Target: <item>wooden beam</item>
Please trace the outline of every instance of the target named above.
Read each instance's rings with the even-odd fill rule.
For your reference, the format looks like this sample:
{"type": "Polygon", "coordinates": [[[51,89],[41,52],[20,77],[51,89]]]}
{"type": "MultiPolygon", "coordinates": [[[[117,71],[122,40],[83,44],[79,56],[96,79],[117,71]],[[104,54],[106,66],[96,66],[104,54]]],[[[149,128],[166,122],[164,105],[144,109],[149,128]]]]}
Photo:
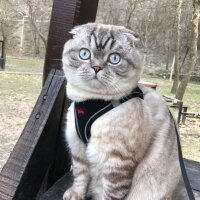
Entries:
{"type": "Polygon", "coordinates": [[[96,18],[97,11],[98,5],[98,1],[100,0],[82,0],[81,3],[80,12],[79,17],[78,24],[84,24],[90,22],[94,22],[96,18]]]}
{"type": "Polygon", "coordinates": [[[63,47],[66,41],[71,37],[69,33],[70,30],[76,25],[95,21],[98,4],[98,0],[54,0],[50,25],[49,32],[45,62],[43,76],[43,83],[44,83],[51,69],[62,69],[62,62],[61,62],[63,47]]]}
{"type": "MultiPolygon", "coordinates": [[[[50,73],[46,82],[42,90],[38,100],[24,129],[7,162],[3,168],[0,174],[0,200],[22,200],[35,199],[39,192],[43,193],[45,191],[41,191],[41,186],[55,158],[57,141],[60,121],[61,120],[62,106],[64,102],[65,90],[65,79],[62,72],[54,70],[50,73]]],[[[43,190],[46,190],[45,185],[43,190]]]]}

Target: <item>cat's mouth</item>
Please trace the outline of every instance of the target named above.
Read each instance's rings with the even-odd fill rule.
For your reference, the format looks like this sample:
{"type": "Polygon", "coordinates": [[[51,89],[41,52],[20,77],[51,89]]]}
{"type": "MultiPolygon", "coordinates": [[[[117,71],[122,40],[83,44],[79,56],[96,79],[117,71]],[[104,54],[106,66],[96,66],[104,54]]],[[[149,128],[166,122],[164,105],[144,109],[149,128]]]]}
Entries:
{"type": "Polygon", "coordinates": [[[91,80],[92,80],[96,81],[101,82],[99,77],[95,74],[91,80]]]}
{"type": "Polygon", "coordinates": [[[95,86],[99,87],[101,85],[102,86],[103,85],[104,87],[105,84],[102,79],[100,75],[98,73],[94,75],[93,76],[90,81],[93,86],[95,86]]]}
{"type": "Polygon", "coordinates": [[[99,80],[100,78],[99,79],[99,75],[100,74],[97,73],[93,74],[93,75],[91,79],[94,80],[99,80]]]}

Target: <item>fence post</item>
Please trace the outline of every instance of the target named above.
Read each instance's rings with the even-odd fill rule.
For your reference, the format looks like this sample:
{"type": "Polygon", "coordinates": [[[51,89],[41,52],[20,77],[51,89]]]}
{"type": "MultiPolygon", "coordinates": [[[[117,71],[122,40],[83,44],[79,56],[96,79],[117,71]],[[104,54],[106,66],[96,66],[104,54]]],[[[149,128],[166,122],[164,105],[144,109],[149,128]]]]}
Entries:
{"type": "Polygon", "coordinates": [[[182,113],[183,105],[183,101],[178,101],[178,110],[179,108],[178,112],[178,116],[177,121],[179,125],[180,122],[182,113]]]}

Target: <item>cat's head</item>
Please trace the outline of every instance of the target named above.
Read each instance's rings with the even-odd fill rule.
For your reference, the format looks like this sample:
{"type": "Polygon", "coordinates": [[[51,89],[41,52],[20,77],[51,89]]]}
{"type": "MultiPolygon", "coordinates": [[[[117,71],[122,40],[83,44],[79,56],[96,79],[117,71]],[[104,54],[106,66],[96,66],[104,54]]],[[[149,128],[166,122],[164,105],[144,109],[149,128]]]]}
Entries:
{"type": "Polygon", "coordinates": [[[143,66],[143,56],[136,47],[135,43],[139,40],[137,35],[132,31],[121,26],[107,25],[92,23],[87,24],[75,27],[70,33],[74,36],[64,45],[63,58],[63,68],[67,79],[68,85],[67,91],[68,95],[72,100],[93,99],[103,99],[107,100],[114,99],[118,99],[129,94],[136,86],[140,78],[143,66]]]}

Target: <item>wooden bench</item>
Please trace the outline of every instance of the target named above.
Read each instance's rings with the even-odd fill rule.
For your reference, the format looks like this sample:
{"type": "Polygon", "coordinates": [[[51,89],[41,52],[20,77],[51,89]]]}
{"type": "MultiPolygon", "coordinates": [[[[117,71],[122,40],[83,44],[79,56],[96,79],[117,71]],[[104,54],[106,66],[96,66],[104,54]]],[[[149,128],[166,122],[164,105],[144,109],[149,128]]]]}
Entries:
{"type": "MultiPolygon", "coordinates": [[[[65,124],[65,120],[66,110],[70,102],[66,98],[65,79],[61,70],[61,63],[62,51],[65,41],[71,37],[68,33],[74,25],[94,21],[96,15],[98,0],[54,0],[52,15],[50,26],[44,72],[44,85],[40,95],[27,123],[22,133],[7,162],[0,173],[0,200],[47,200],[54,200],[61,199],[63,192],[72,184],[73,178],[70,171],[71,165],[71,157],[64,138],[63,124],[65,124]]],[[[187,167],[192,185],[193,189],[198,192],[200,188],[199,163],[187,161],[190,163],[187,167]]]]}
{"type": "Polygon", "coordinates": [[[183,101],[179,100],[169,96],[165,95],[163,95],[163,96],[168,104],[169,102],[170,104],[169,106],[173,108],[178,108],[178,112],[177,123],[179,124],[182,118],[182,123],[185,123],[186,117],[187,116],[183,115],[183,112],[187,111],[188,107],[189,106],[183,105],[183,101]]]}
{"type": "Polygon", "coordinates": [[[186,117],[191,118],[196,118],[200,119],[200,113],[188,112],[187,113],[187,108],[183,108],[182,115],[182,122],[184,125],[186,118],[186,117]]]}
{"type": "Polygon", "coordinates": [[[191,118],[200,118],[200,113],[188,112],[188,106],[184,105],[183,102],[184,101],[181,101],[172,97],[166,96],[168,95],[163,95],[163,96],[165,99],[167,103],[172,103],[169,106],[173,108],[178,108],[178,116],[177,121],[179,124],[181,120],[183,124],[185,124],[186,118],[186,117],[191,118]]]}

